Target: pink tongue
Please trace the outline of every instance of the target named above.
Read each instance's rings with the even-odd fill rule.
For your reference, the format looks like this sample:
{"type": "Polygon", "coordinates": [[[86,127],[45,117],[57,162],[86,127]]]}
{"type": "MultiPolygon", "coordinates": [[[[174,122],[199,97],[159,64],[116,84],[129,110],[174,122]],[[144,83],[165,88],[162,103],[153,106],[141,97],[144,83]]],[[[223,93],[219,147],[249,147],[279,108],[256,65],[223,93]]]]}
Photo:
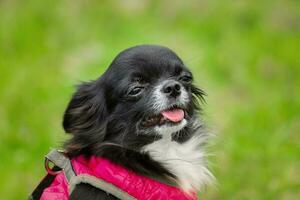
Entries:
{"type": "Polygon", "coordinates": [[[171,109],[173,110],[168,110],[164,111],[161,113],[164,117],[165,118],[173,122],[179,122],[183,120],[184,116],[184,111],[181,109],[171,109]]]}

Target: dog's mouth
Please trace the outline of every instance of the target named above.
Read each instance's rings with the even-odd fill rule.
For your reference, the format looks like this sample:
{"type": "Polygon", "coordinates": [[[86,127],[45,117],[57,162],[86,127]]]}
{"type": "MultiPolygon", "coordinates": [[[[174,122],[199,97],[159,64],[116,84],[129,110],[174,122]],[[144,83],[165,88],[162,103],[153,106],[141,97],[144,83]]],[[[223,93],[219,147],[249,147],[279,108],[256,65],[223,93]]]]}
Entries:
{"type": "Polygon", "coordinates": [[[142,120],[141,125],[145,127],[149,127],[158,125],[160,126],[166,124],[174,124],[174,125],[179,123],[184,119],[186,114],[185,110],[181,108],[175,107],[176,108],[172,108],[161,111],[160,114],[146,117],[142,120]]]}

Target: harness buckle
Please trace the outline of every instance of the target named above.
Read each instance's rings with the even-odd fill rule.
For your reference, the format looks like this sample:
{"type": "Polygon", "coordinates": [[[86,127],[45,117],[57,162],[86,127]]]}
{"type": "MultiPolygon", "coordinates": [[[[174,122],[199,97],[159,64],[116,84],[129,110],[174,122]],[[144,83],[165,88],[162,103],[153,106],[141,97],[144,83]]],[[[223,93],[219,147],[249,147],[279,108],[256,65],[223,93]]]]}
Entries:
{"type": "MultiPolygon", "coordinates": [[[[52,151],[47,155],[45,157],[45,168],[48,174],[55,176],[56,175],[60,173],[63,169],[60,167],[55,164],[57,163],[54,163],[49,157],[48,159],[48,155],[52,152],[54,151],[52,151]],[[52,163],[53,165],[52,169],[49,164],[52,163]],[[59,168],[60,170],[57,169],[59,168]]],[[[64,154],[65,153],[64,150],[59,149],[55,150],[53,150],[61,154],[64,154]]]]}
{"type": "Polygon", "coordinates": [[[48,174],[55,176],[61,172],[62,170],[63,169],[58,170],[54,170],[52,169],[56,166],[55,165],[52,161],[47,158],[45,158],[45,168],[48,174]],[[55,166],[52,168],[48,165],[51,163],[55,166]]]}

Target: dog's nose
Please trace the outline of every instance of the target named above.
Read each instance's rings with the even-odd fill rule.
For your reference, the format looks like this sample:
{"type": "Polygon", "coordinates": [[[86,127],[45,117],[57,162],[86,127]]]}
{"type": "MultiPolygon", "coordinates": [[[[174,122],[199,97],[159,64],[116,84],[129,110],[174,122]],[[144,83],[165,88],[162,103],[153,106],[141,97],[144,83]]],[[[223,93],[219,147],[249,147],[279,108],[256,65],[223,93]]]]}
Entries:
{"type": "Polygon", "coordinates": [[[168,81],[163,87],[162,90],[163,94],[164,92],[167,96],[171,97],[175,97],[174,98],[180,95],[181,93],[181,87],[179,83],[173,80],[168,81]]]}

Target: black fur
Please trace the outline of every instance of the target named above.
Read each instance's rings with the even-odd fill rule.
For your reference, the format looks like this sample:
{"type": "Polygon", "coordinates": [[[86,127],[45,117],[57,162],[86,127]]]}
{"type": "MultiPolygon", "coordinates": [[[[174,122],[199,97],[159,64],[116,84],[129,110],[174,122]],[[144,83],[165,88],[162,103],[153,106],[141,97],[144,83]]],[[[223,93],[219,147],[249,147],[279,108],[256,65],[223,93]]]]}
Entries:
{"type": "MultiPolygon", "coordinates": [[[[142,147],[161,138],[151,130],[139,126],[142,119],[151,114],[156,112],[148,101],[152,101],[151,93],[158,82],[168,79],[173,79],[180,82],[188,92],[190,96],[190,102],[184,107],[189,118],[194,118],[199,108],[198,99],[203,100],[204,92],[193,85],[189,79],[192,78],[190,72],[176,54],[166,47],[151,45],[144,45],[130,48],[122,52],[116,57],[107,70],[99,79],[81,84],[73,96],[64,114],[63,126],[66,132],[73,136],[65,144],[65,148],[71,157],[83,154],[87,156],[93,155],[105,157],[116,163],[136,172],[169,184],[175,184],[176,175],[170,172],[159,163],[155,161],[146,153],[140,151],[142,147]],[[142,87],[142,92],[137,95],[131,95],[136,93],[133,88],[142,87]],[[140,134],[146,131],[148,134],[140,134]]],[[[83,199],[81,195],[86,199],[114,199],[105,193],[88,185],[82,184],[77,187],[71,197],[71,199],[83,199]]],[[[184,142],[190,138],[195,131],[190,123],[184,129],[179,132],[174,134],[173,139],[179,142],[184,142]]]]}

